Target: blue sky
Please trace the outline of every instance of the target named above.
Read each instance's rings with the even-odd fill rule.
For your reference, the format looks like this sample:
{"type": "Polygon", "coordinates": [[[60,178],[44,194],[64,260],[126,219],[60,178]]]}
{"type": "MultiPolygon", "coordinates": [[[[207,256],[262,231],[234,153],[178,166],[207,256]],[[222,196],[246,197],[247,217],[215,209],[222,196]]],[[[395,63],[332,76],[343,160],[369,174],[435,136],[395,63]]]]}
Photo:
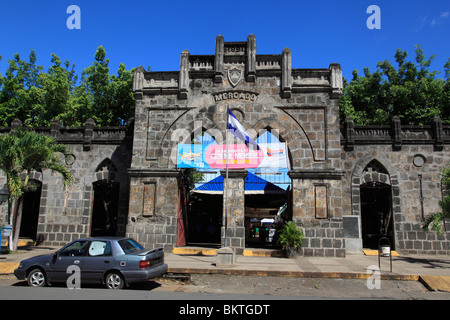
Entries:
{"type": "Polygon", "coordinates": [[[250,33],[256,34],[257,54],[280,54],[285,46],[292,50],[292,63],[294,68],[327,68],[331,62],[341,63],[345,78],[350,79],[353,68],[361,71],[366,66],[374,70],[378,61],[387,59],[394,63],[394,55],[397,48],[407,51],[413,60],[415,44],[421,44],[427,57],[433,54],[437,56],[431,68],[441,71],[450,54],[450,0],[419,1],[413,0],[367,1],[363,0],[319,1],[286,0],[270,1],[266,0],[188,1],[169,0],[159,1],[150,0],[110,1],[93,0],[15,1],[0,0],[0,29],[2,33],[0,44],[0,55],[4,56],[0,64],[0,73],[4,75],[8,59],[12,59],[14,53],[19,52],[22,58],[27,58],[31,48],[36,51],[39,64],[50,67],[50,53],[55,53],[62,59],[76,64],[76,73],[81,74],[82,69],[92,64],[97,46],[103,45],[110,60],[111,73],[115,73],[122,61],[128,69],[139,66],[151,66],[153,71],[168,71],[179,70],[180,54],[186,48],[193,54],[214,54],[214,42],[217,35],[222,34],[226,41],[245,41],[250,33]],[[70,5],[77,5],[81,10],[81,30],[69,30],[65,24],[70,15],[66,11],[70,5]],[[370,15],[365,12],[370,5],[378,5],[381,13],[381,29],[368,30],[366,22],[370,15]]]}

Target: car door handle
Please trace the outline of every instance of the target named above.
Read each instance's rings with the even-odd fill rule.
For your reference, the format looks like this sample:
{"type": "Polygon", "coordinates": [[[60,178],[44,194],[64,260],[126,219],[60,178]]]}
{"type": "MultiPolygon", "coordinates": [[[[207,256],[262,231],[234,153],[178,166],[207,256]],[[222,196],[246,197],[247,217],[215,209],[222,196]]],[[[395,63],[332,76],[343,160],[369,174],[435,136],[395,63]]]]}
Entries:
{"type": "Polygon", "coordinates": [[[107,264],[111,261],[106,260],[103,262],[107,264]]]}

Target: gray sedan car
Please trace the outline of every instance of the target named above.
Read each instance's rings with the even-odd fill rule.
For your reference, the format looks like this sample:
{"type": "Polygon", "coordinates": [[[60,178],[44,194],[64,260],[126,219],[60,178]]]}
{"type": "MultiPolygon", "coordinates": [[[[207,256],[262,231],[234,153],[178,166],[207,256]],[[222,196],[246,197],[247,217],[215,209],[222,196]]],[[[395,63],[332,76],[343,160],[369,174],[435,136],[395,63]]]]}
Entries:
{"type": "Polygon", "coordinates": [[[162,248],[146,250],[138,243],[131,238],[111,237],[96,237],[76,240],[63,247],[53,254],[39,256],[21,261],[20,266],[13,272],[19,280],[26,280],[30,286],[39,287],[59,282],[66,283],[71,282],[74,272],[79,271],[79,280],[83,283],[104,283],[108,289],[119,289],[132,283],[141,282],[161,276],[167,272],[168,266],[164,262],[164,252],[162,248]]]}

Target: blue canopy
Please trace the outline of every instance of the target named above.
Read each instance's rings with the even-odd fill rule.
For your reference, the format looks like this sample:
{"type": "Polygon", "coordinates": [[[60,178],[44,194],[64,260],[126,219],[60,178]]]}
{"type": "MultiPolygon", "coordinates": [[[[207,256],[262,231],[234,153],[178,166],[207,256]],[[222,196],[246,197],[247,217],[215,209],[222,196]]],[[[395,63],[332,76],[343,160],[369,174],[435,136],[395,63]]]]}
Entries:
{"type": "MultiPolygon", "coordinates": [[[[272,183],[257,176],[250,172],[249,171],[245,180],[245,194],[283,194],[287,191],[283,189],[272,183]]],[[[215,194],[222,194],[223,192],[224,178],[220,175],[213,179],[208,182],[201,185],[192,191],[198,193],[215,194]]]]}

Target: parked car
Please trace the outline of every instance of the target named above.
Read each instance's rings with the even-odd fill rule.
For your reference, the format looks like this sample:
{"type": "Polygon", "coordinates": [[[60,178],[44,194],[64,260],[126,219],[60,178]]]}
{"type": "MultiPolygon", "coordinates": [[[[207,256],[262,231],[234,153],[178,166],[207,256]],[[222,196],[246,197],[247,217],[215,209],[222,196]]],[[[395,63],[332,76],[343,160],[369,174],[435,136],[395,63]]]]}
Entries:
{"type": "Polygon", "coordinates": [[[145,250],[141,245],[131,238],[113,237],[96,237],[73,241],[52,254],[39,256],[21,261],[14,273],[18,280],[26,280],[31,287],[40,287],[54,283],[61,282],[66,283],[72,272],[67,269],[71,266],[79,266],[81,283],[104,283],[108,289],[119,289],[132,283],[143,282],[163,275],[168,270],[168,266],[164,262],[164,253],[163,248],[145,250]]]}

